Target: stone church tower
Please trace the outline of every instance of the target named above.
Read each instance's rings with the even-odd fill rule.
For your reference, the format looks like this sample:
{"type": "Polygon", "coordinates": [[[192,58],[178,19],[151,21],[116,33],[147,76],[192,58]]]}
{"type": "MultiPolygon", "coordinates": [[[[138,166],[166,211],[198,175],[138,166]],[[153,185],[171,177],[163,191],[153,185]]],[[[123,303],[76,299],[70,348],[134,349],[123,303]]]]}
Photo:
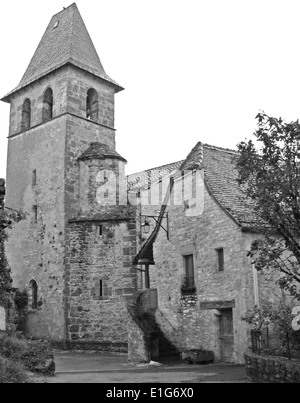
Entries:
{"type": "Polygon", "coordinates": [[[126,300],[136,289],[136,272],[132,269],[131,256],[136,254],[137,240],[135,207],[127,207],[124,166],[127,161],[115,151],[114,95],[124,89],[106,74],[75,3],[53,16],[19,85],[1,100],[11,104],[8,149],[7,184],[6,206],[26,213],[26,219],[17,224],[11,232],[7,248],[7,253],[14,280],[14,286],[27,291],[29,296],[28,324],[27,333],[35,337],[49,337],[55,342],[76,346],[125,351],[127,344],[127,317],[126,300]]]}

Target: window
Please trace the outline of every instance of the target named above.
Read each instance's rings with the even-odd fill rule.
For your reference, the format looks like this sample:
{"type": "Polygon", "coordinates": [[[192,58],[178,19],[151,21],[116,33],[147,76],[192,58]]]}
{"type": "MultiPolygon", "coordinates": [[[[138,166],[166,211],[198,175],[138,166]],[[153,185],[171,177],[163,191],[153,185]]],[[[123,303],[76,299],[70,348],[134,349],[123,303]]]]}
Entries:
{"type": "Polygon", "coordinates": [[[103,234],[103,225],[97,225],[96,228],[96,236],[102,236],[103,234]]]}
{"type": "Polygon", "coordinates": [[[38,209],[37,205],[34,205],[33,208],[33,215],[34,223],[37,223],[38,221],[38,209]]]}
{"type": "Polygon", "coordinates": [[[94,287],[92,291],[93,298],[96,300],[109,299],[111,299],[110,298],[112,294],[112,288],[110,287],[108,287],[108,282],[107,280],[99,279],[95,279],[94,283],[94,287]]]}
{"type": "Polygon", "coordinates": [[[103,296],[103,280],[100,280],[99,283],[99,297],[102,298],[103,296]]]}
{"type": "Polygon", "coordinates": [[[37,182],[37,171],[35,170],[33,170],[32,177],[32,186],[36,186],[37,182]]]}
{"type": "Polygon", "coordinates": [[[49,88],[45,91],[43,100],[42,117],[42,122],[45,122],[53,118],[53,92],[51,88],[49,88]]]}
{"type": "Polygon", "coordinates": [[[93,88],[89,89],[87,93],[86,104],[86,118],[89,119],[96,121],[98,120],[98,95],[97,93],[93,88]]]}
{"type": "Polygon", "coordinates": [[[223,248],[219,248],[217,249],[216,250],[217,254],[218,266],[218,270],[220,271],[224,271],[224,250],[223,248]]]}
{"type": "Polygon", "coordinates": [[[31,124],[31,101],[28,99],[26,99],[23,104],[22,111],[21,127],[21,131],[24,131],[30,128],[31,124]]]}
{"type": "Polygon", "coordinates": [[[31,280],[29,284],[29,307],[32,309],[36,310],[38,307],[38,288],[37,284],[35,280],[31,280]]]}
{"type": "Polygon", "coordinates": [[[192,254],[190,255],[183,256],[184,262],[184,275],[182,287],[182,290],[186,290],[195,291],[195,287],[194,270],[194,258],[192,254]]]}

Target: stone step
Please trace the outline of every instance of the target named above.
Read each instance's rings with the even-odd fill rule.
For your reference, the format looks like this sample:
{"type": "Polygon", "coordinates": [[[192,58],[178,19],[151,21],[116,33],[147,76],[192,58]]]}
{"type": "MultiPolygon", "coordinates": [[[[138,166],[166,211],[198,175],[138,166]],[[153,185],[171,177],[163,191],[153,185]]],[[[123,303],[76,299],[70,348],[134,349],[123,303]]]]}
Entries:
{"type": "Polygon", "coordinates": [[[154,330],[156,334],[156,337],[158,337],[159,349],[159,358],[161,358],[166,361],[170,361],[174,360],[176,361],[180,359],[180,354],[176,348],[165,336],[157,324],[154,316],[150,314],[147,313],[143,315],[143,319],[144,323],[148,323],[148,326],[154,330]]]}

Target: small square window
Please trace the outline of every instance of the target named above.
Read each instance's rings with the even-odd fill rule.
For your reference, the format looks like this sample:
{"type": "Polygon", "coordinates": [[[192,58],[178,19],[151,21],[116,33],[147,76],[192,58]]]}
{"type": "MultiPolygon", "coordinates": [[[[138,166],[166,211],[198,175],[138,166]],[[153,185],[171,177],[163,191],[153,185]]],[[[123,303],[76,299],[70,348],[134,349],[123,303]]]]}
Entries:
{"type": "Polygon", "coordinates": [[[38,207],[39,206],[35,205],[33,207],[33,215],[34,223],[37,223],[38,221],[38,207]]]}
{"type": "Polygon", "coordinates": [[[216,250],[217,254],[218,266],[218,270],[220,271],[224,271],[224,250],[223,248],[219,248],[217,249],[216,250]]]}
{"type": "Polygon", "coordinates": [[[35,170],[37,169],[33,170],[32,175],[32,186],[36,186],[37,182],[37,170],[35,170]]]}
{"type": "Polygon", "coordinates": [[[97,243],[100,237],[101,240],[104,232],[104,228],[103,225],[96,225],[95,228],[95,232],[94,243],[97,243]]]}
{"type": "Polygon", "coordinates": [[[99,285],[99,295],[101,299],[103,296],[103,280],[100,280],[99,285]]]}

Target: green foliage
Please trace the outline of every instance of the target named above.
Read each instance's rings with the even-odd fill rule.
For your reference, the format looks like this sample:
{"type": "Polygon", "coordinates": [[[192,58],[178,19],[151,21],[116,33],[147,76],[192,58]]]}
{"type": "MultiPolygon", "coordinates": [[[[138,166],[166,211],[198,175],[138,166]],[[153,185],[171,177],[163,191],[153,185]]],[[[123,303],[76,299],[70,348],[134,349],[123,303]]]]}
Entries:
{"type": "Polygon", "coordinates": [[[18,310],[22,310],[27,308],[28,304],[28,296],[26,292],[22,292],[19,290],[17,290],[16,293],[14,300],[17,308],[18,310]]]}
{"type": "Polygon", "coordinates": [[[282,275],[279,284],[282,288],[290,291],[293,296],[300,299],[300,295],[295,284],[300,283],[300,125],[298,121],[287,123],[282,120],[267,116],[265,113],[259,113],[257,117],[258,127],[254,134],[256,141],[256,145],[253,141],[243,142],[238,145],[239,157],[237,161],[238,179],[241,188],[254,203],[254,208],[257,214],[261,219],[261,225],[259,229],[266,237],[253,243],[249,255],[254,259],[258,269],[264,268],[280,271],[282,275]]]}
{"type": "Polygon", "coordinates": [[[2,302],[5,297],[5,292],[9,290],[11,286],[12,282],[10,271],[5,254],[4,245],[5,241],[7,238],[7,234],[5,230],[12,227],[15,222],[18,222],[24,218],[24,216],[22,213],[9,209],[0,209],[0,301],[2,302]]]}
{"type": "Polygon", "coordinates": [[[17,362],[6,359],[0,357],[0,383],[15,383],[13,384],[22,383],[28,383],[28,377],[25,371],[25,369],[23,365],[19,362],[17,362]]]}
{"type": "Polygon", "coordinates": [[[285,303],[286,302],[282,301],[276,304],[268,302],[264,303],[259,309],[256,305],[252,310],[248,310],[246,314],[242,319],[243,320],[250,324],[253,330],[262,334],[268,329],[268,333],[270,332],[271,343],[262,350],[265,352],[271,354],[291,357],[290,356],[292,355],[296,357],[300,356],[300,331],[295,331],[292,327],[292,322],[294,318],[292,311],[294,305],[285,303]]]}
{"type": "Polygon", "coordinates": [[[11,360],[22,362],[22,363],[26,369],[32,372],[40,372],[39,368],[42,368],[48,360],[53,360],[54,356],[52,351],[47,341],[31,341],[24,338],[11,337],[6,334],[0,334],[0,356],[7,358],[11,360]]]}

